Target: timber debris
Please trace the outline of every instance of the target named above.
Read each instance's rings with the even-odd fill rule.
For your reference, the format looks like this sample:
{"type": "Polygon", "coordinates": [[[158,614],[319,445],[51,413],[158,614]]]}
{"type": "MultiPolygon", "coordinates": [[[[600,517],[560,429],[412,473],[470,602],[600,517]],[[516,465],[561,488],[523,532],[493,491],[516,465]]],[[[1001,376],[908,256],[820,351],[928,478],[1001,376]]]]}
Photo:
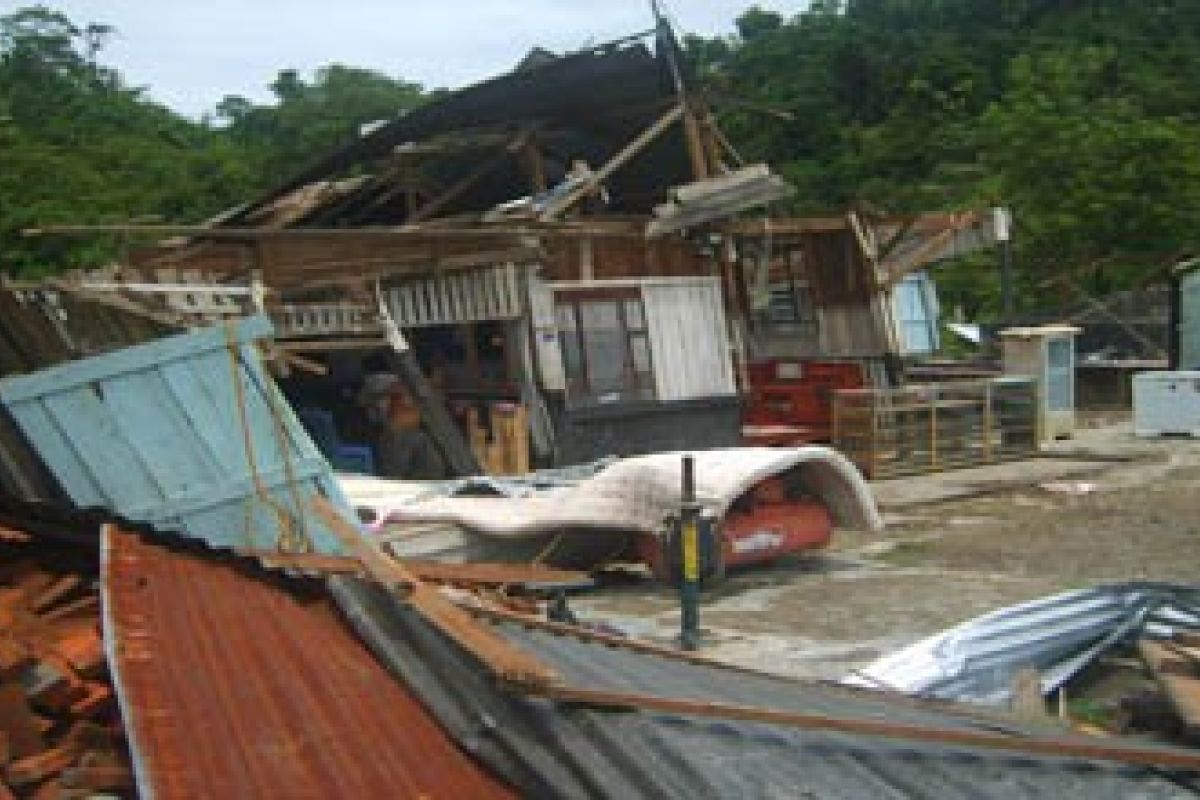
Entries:
{"type": "Polygon", "coordinates": [[[6,527],[0,546],[0,765],[0,797],[35,798],[87,797],[99,793],[132,797],[133,782],[122,725],[105,656],[95,566],[75,548],[64,548],[36,540],[32,534],[6,527]]]}

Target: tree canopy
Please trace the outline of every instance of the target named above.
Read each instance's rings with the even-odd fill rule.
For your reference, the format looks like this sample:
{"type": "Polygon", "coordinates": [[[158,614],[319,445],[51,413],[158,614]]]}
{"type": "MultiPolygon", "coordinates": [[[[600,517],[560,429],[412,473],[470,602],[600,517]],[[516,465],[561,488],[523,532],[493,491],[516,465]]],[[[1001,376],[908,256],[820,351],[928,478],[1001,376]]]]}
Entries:
{"type": "MultiPolygon", "coordinates": [[[[797,210],[817,212],[849,207],[898,213],[1000,203],[1013,208],[1023,305],[1042,303],[1055,276],[1076,274],[1089,289],[1101,291],[1132,286],[1159,273],[1163,265],[1200,250],[1195,220],[1200,219],[1200,0],[819,0],[791,20],[754,7],[738,18],[736,36],[686,42],[719,106],[727,98],[720,121],[751,158],[770,161],[798,186],[797,210]]],[[[994,281],[969,265],[949,280],[972,313],[995,311],[994,281]]]]}
{"type": "Polygon", "coordinates": [[[62,14],[38,5],[0,17],[0,271],[28,275],[77,266],[99,266],[120,252],[114,239],[71,240],[21,237],[22,229],[42,224],[142,220],[189,222],[204,220],[290,178],[302,166],[355,135],[360,124],[393,117],[422,101],[422,87],[372,71],[339,65],[325,66],[309,82],[295,70],[282,70],[270,85],[275,102],[258,105],[242,97],[228,96],[204,119],[194,121],[150,100],[142,88],[130,86],[122,75],[102,64],[103,46],[113,30],[102,24],[78,25],[62,14]]]}
{"type": "MultiPolygon", "coordinates": [[[[1136,285],[1173,260],[1200,252],[1196,223],[1200,213],[1200,0],[813,0],[805,11],[789,18],[752,6],[736,20],[736,35],[718,38],[686,38],[686,50],[726,132],[748,160],[768,161],[797,187],[793,212],[826,214],[854,207],[870,212],[901,213],[1003,204],[1014,208],[1020,297],[1026,307],[1045,301],[1056,276],[1073,275],[1096,292],[1136,285]]],[[[273,98],[264,104],[231,94],[200,120],[188,119],[155,102],[102,61],[111,28],[99,23],[81,24],[39,5],[0,17],[0,270],[26,272],[100,263],[115,254],[115,242],[22,239],[19,229],[41,223],[151,219],[200,221],[277,185],[372,121],[394,117],[428,99],[429,93],[414,83],[350,65],[329,65],[308,76],[283,68],[269,84],[273,98]]],[[[990,257],[945,273],[942,285],[973,314],[996,311],[990,257]]]]}

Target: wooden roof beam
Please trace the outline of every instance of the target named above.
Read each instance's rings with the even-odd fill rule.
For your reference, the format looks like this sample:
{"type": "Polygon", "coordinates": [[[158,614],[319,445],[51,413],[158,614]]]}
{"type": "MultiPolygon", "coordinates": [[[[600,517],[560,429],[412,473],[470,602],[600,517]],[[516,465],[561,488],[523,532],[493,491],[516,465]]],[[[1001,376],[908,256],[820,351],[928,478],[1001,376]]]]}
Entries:
{"type": "Polygon", "coordinates": [[[539,222],[553,222],[584,197],[593,192],[613,174],[636,156],[685,115],[686,107],[683,103],[678,103],[631,141],[598,170],[593,173],[582,183],[561,197],[548,204],[539,217],[539,222]]]}

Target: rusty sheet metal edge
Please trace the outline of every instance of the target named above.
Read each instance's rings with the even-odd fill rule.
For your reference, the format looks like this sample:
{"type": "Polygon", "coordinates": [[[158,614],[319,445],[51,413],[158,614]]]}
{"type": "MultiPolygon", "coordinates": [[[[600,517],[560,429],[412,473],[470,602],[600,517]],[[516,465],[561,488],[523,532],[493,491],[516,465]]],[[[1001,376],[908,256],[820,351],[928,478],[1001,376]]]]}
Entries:
{"type": "Polygon", "coordinates": [[[100,548],[100,570],[101,622],[105,654],[126,733],[138,797],[142,800],[152,800],[155,796],[145,760],[142,755],[144,746],[138,740],[139,721],[140,713],[127,694],[122,674],[122,663],[118,655],[118,636],[112,615],[113,601],[110,582],[102,577],[110,574],[112,563],[112,536],[116,528],[109,523],[101,527],[100,548]]]}
{"type": "MultiPolygon", "coordinates": [[[[275,696],[266,709],[259,708],[265,733],[257,727],[245,735],[257,736],[266,753],[239,752],[246,742],[217,741],[230,761],[229,774],[213,777],[196,765],[206,759],[194,752],[181,763],[172,763],[169,721],[166,735],[162,726],[169,716],[187,716],[187,709],[172,692],[166,691],[163,709],[140,709],[138,692],[145,693],[145,674],[137,681],[125,668],[130,630],[139,633],[137,646],[152,646],[152,624],[146,627],[143,613],[137,610],[132,624],[119,625],[118,610],[124,603],[126,615],[130,614],[130,602],[118,596],[131,578],[149,579],[152,591],[156,579],[171,578],[156,561],[160,554],[194,573],[179,589],[181,594],[191,593],[197,599],[195,564],[209,561],[203,575],[212,578],[213,589],[228,581],[229,555],[217,553],[180,553],[109,524],[101,532],[101,593],[104,646],[125,726],[139,798],[195,796],[198,780],[210,789],[216,784],[243,781],[237,785],[249,795],[278,796],[275,781],[283,775],[311,779],[313,783],[289,783],[288,796],[331,796],[318,791],[317,780],[336,781],[340,789],[375,782],[370,796],[465,796],[501,800],[515,798],[512,790],[454,744],[437,722],[336,617],[336,610],[326,596],[327,616],[315,612],[278,621],[262,613],[266,592],[252,589],[260,582],[257,575],[239,576],[258,611],[247,616],[253,625],[276,626],[275,630],[295,637],[296,625],[305,620],[312,622],[312,631],[338,632],[338,637],[318,636],[316,644],[344,643],[343,652],[321,649],[328,674],[330,659],[342,663],[335,672],[352,675],[355,687],[365,680],[360,670],[370,663],[375,692],[359,691],[359,701],[378,710],[378,720],[370,721],[371,711],[341,708],[347,686],[331,688],[330,693],[342,698],[323,709],[311,704],[312,680],[305,681],[295,670],[270,668],[277,682],[273,691],[265,691],[263,674],[238,673],[245,679],[260,684],[256,697],[275,696]],[[304,742],[292,763],[312,765],[275,769],[270,765],[289,761],[276,751],[287,711],[295,715],[294,726],[304,742]],[[352,762],[336,764],[338,750],[344,760],[351,753],[371,761],[357,770],[352,762]],[[118,562],[123,558],[144,562],[136,572],[118,562]],[[280,697],[291,697],[297,691],[300,697],[280,704],[280,697]],[[141,690],[132,690],[140,679],[141,690]],[[293,691],[289,681],[297,681],[293,691]]],[[[236,663],[223,655],[216,664],[199,661],[194,675],[204,679],[204,666],[243,670],[254,663],[236,663]]],[[[174,733],[175,744],[182,742],[202,748],[205,743],[193,741],[200,734],[190,728],[174,733]]],[[[224,705],[211,711],[217,730],[222,711],[229,715],[232,695],[224,691],[224,705]]],[[[213,636],[224,629],[219,626],[189,632],[198,637],[213,636]]],[[[228,652],[218,645],[212,652],[228,652]]],[[[214,625],[217,620],[196,618],[214,625]]],[[[214,743],[210,734],[209,757],[214,743]]],[[[221,675],[207,675],[214,681],[221,675]]]]}

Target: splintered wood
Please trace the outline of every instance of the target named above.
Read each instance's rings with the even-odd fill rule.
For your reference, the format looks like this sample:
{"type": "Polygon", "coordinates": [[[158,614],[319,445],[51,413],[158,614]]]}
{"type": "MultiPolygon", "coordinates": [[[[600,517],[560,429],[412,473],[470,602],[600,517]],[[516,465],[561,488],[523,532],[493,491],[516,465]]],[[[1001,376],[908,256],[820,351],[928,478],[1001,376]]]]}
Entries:
{"type": "Polygon", "coordinates": [[[1138,643],[1139,653],[1159,683],[1182,723],[1186,736],[1193,740],[1200,739],[1200,638],[1180,633],[1174,640],[1141,639],[1138,643]]]}
{"type": "Polygon", "coordinates": [[[345,520],[330,502],[315,496],[311,503],[313,508],[340,540],[348,554],[359,560],[370,578],[393,593],[423,616],[427,621],[472,655],[497,678],[515,683],[533,685],[548,685],[558,681],[559,675],[542,661],[503,638],[486,625],[479,622],[445,596],[439,588],[423,581],[404,566],[401,562],[386,555],[353,525],[345,520]]]}
{"type": "Polygon", "coordinates": [[[489,475],[521,475],[530,472],[529,421],[527,409],[520,404],[498,403],[488,407],[491,434],[489,439],[488,426],[484,424],[477,409],[473,407],[468,409],[467,424],[470,446],[477,460],[489,475]]]}
{"type": "Polygon", "coordinates": [[[100,626],[98,597],[92,576],[59,564],[57,559],[35,557],[35,545],[17,545],[18,537],[7,537],[0,559],[0,798],[62,798],[85,797],[101,793],[131,796],[133,784],[113,690],[108,678],[100,626]]]}

